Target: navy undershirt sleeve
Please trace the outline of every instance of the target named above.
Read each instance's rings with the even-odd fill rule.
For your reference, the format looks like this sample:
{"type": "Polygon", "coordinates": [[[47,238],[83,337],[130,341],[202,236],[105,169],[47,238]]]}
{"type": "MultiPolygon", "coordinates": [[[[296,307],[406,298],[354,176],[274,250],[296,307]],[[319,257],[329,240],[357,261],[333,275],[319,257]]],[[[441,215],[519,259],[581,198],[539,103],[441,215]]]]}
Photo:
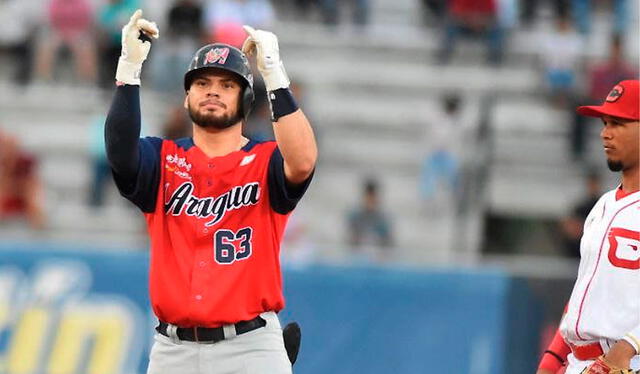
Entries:
{"type": "Polygon", "coordinates": [[[149,213],[154,212],[160,176],[160,155],[162,143],[162,139],[148,137],[140,140],[141,123],[139,87],[125,85],[117,87],[105,125],[105,140],[107,157],[111,166],[116,184],[121,194],[140,208],[144,212],[149,213]]]}
{"type": "Polygon", "coordinates": [[[284,161],[280,150],[276,147],[271,156],[268,169],[268,179],[269,195],[271,207],[274,211],[280,214],[287,214],[293,210],[306,191],[313,177],[313,172],[303,183],[294,185],[287,181],[284,171],[284,161]]]}

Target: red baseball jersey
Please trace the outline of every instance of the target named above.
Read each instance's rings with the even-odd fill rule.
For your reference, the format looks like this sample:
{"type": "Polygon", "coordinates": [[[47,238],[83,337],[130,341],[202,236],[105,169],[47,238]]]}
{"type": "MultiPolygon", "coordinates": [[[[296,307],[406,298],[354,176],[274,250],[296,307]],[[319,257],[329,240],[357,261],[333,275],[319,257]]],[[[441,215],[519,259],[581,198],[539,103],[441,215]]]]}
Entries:
{"type": "Polygon", "coordinates": [[[115,179],[121,194],[138,206],[145,214],[151,241],[150,293],[153,310],[160,320],[183,327],[201,326],[212,327],[249,320],[266,311],[280,311],[284,306],[279,256],[280,245],[288,216],[304,193],[312,177],[300,186],[288,186],[285,179],[283,158],[275,142],[250,142],[240,150],[221,157],[209,158],[188,138],[175,141],[156,138],[142,138],[140,142],[140,160],[138,176],[136,182],[115,179]]]}

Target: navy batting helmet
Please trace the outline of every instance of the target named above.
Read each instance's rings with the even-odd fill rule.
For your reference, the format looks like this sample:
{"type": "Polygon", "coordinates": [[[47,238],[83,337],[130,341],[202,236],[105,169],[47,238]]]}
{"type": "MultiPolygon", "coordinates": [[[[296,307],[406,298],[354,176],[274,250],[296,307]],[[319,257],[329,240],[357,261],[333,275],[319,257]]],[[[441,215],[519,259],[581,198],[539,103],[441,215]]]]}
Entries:
{"type": "Polygon", "coordinates": [[[250,112],[254,103],[255,97],[253,87],[253,74],[248,60],[245,54],[239,49],[227,44],[221,43],[213,43],[205,46],[199,49],[195,54],[184,77],[184,83],[185,91],[188,91],[193,80],[199,71],[210,68],[215,68],[229,71],[239,76],[244,85],[240,110],[245,119],[250,112]]]}

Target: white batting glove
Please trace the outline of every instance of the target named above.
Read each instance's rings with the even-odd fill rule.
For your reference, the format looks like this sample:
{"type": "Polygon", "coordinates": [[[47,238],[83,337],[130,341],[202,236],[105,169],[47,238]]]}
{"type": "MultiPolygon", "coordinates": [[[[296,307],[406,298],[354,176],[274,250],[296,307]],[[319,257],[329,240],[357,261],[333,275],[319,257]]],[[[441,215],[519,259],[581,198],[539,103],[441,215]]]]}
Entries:
{"type": "Polygon", "coordinates": [[[275,34],[267,31],[260,30],[256,30],[249,26],[245,25],[244,30],[249,34],[242,47],[242,51],[248,56],[256,54],[257,66],[264,80],[267,91],[273,91],[282,88],[289,88],[290,82],[279,55],[278,39],[275,34]]]}
{"type": "Polygon", "coordinates": [[[139,39],[141,31],[147,36],[155,38],[159,38],[159,29],[155,23],[142,18],[142,10],[138,9],[131,17],[129,21],[122,29],[122,46],[121,55],[119,59],[116,74],[116,81],[131,85],[140,85],[140,77],[142,64],[146,59],[150,50],[151,44],[149,41],[144,41],[139,39]]]}

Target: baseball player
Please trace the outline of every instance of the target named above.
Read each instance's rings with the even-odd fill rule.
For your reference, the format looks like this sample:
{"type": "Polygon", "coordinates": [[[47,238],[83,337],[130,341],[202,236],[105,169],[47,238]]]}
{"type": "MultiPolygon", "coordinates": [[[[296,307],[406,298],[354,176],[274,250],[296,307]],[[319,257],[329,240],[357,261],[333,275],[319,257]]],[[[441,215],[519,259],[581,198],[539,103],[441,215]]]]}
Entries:
{"type": "Polygon", "coordinates": [[[601,118],[603,126],[600,134],[610,171],[621,172],[621,182],[618,187],[604,194],[594,206],[586,219],[581,245],[581,258],[578,276],[559,329],[560,333],[546,352],[539,367],[538,374],[554,374],[566,357],[568,374],[632,373],[640,369],[640,113],[639,80],[625,80],[615,86],[600,106],[585,106],[577,108],[579,114],[601,118]]]}
{"type": "Polygon", "coordinates": [[[147,374],[212,374],[235,373],[285,374],[292,372],[277,314],[284,306],[279,256],[280,244],[288,217],[309,185],[317,158],[317,148],[312,128],[290,92],[289,81],[279,56],[278,41],[274,34],[245,26],[248,36],[241,50],[225,44],[208,44],[197,51],[184,77],[185,98],[184,105],[193,121],[193,137],[174,141],[151,137],[139,139],[141,118],[139,98],[140,72],[151,46],[150,38],[158,38],[159,32],[155,24],[141,18],[142,12],[137,10],[122,31],[122,51],[116,74],[117,89],[106,122],[106,148],[116,183],[122,195],[132,202],[144,213],[151,241],[150,279],[150,296],[153,310],[159,320],[147,374]],[[254,102],[253,78],[247,55],[254,55],[268,92],[276,141],[258,142],[242,137],[242,125],[254,102]]]}

